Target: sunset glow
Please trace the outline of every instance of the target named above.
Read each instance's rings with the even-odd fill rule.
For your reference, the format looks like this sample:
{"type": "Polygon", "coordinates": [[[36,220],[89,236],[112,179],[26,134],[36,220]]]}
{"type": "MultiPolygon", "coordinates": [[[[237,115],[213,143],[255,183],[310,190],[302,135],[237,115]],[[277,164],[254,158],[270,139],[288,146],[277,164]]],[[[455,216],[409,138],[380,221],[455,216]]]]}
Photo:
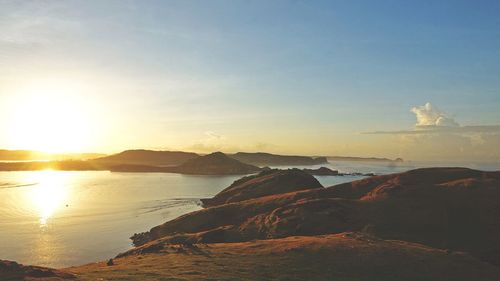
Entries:
{"type": "Polygon", "coordinates": [[[176,0],[0,0],[0,280],[236,280],[353,280],[500,281],[500,103],[500,0],[470,1],[418,1],[176,0]]]}
{"type": "Polygon", "coordinates": [[[10,97],[8,111],[9,121],[7,130],[8,140],[12,147],[20,149],[28,149],[49,152],[76,152],[84,150],[89,144],[91,140],[91,132],[93,128],[93,118],[90,116],[83,100],[74,89],[77,85],[67,84],[60,82],[37,84],[19,91],[10,97]]]}
{"type": "Polygon", "coordinates": [[[200,153],[245,151],[295,155],[318,155],[401,158],[418,161],[499,161],[500,132],[498,70],[500,63],[497,15],[497,4],[481,7],[469,3],[451,13],[446,4],[429,10],[418,2],[402,5],[352,5],[343,1],[293,1],[233,3],[205,1],[199,3],[162,1],[141,5],[126,5],[118,1],[83,1],[78,4],[55,1],[6,1],[0,9],[0,149],[22,149],[55,152],[86,152],[110,154],[129,149],[180,150],[200,153]],[[466,20],[471,9],[484,16],[466,20]],[[356,20],[361,18],[371,24],[364,25],[356,20]]]}
{"type": "Polygon", "coordinates": [[[49,218],[54,215],[55,211],[65,205],[64,201],[67,197],[69,189],[65,186],[64,187],[66,175],[53,171],[48,170],[32,174],[32,179],[38,183],[30,194],[30,204],[34,207],[34,211],[38,213],[40,224],[40,226],[45,226],[47,223],[49,218]]]}

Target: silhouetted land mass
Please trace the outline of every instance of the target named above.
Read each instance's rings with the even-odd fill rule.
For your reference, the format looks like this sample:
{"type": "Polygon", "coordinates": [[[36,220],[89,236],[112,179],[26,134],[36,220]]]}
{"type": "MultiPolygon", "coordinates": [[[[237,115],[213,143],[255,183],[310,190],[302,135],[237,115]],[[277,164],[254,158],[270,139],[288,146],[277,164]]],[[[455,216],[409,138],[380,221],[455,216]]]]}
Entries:
{"type": "Polygon", "coordinates": [[[342,173],[337,170],[333,170],[329,168],[325,167],[319,167],[321,168],[313,169],[309,169],[307,168],[301,169],[305,172],[311,175],[320,176],[373,176],[376,174],[372,173],[361,173],[357,172],[347,173],[342,173]]]}
{"type": "Polygon", "coordinates": [[[117,164],[121,165],[122,164],[145,165],[150,166],[168,166],[179,165],[184,163],[189,160],[199,157],[199,155],[195,153],[190,152],[174,151],[163,151],[141,150],[127,150],[120,153],[96,159],[94,161],[108,165],[117,164]]]}
{"type": "Polygon", "coordinates": [[[92,161],[70,160],[65,161],[43,161],[21,162],[0,162],[0,171],[28,171],[51,170],[79,171],[91,171],[108,170],[110,167],[92,161]]]}
{"type": "MultiPolygon", "coordinates": [[[[270,168],[263,168],[243,163],[237,160],[233,159],[222,153],[218,152],[203,156],[198,156],[185,162],[184,164],[176,166],[158,166],[135,164],[123,164],[106,161],[87,160],[47,161],[15,162],[0,162],[0,171],[30,171],[51,170],[74,171],[105,171],[118,172],[141,173],[173,173],[203,175],[243,175],[256,173],[270,168]]],[[[302,169],[312,175],[328,175],[339,176],[346,175],[325,167],[315,169],[302,169]]],[[[359,176],[364,174],[355,174],[359,176]]]]}
{"type": "MultiPolygon", "coordinates": [[[[103,154],[95,153],[58,153],[54,154],[27,150],[0,150],[0,161],[64,161],[91,160],[97,162],[100,166],[124,165],[167,166],[175,166],[180,165],[189,160],[199,157],[197,153],[178,151],[159,151],[139,149],[133,150],[128,150],[115,154],[107,156],[103,154]]],[[[390,162],[394,163],[403,162],[403,159],[399,158],[393,160],[386,158],[348,157],[341,156],[319,157],[280,155],[261,152],[252,153],[244,152],[239,152],[234,154],[228,154],[226,155],[243,163],[261,167],[268,166],[301,166],[327,164],[328,160],[339,161],[367,161],[390,162]]]]}
{"type": "Polygon", "coordinates": [[[92,153],[47,153],[35,151],[25,150],[4,150],[0,149],[0,161],[40,161],[51,160],[55,161],[70,160],[80,160],[91,159],[104,156],[104,154],[92,153]]]}
{"type": "Polygon", "coordinates": [[[26,266],[13,261],[0,260],[0,280],[5,280],[14,281],[25,280],[28,278],[46,278],[69,279],[73,279],[75,276],[72,274],[58,270],[43,267],[33,266],[26,266]]]}
{"type": "Polygon", "coordinates": [[[391,159],[387,158],[367,157],[359,157],[341,156],[328,156],[327,158],[328,160],[337,161],[351,161],[370,162],[403,162],[405,161],[401,158],[391,159]]]}
{"type": "MultiPolygon", "coordinates": [[[[463,168],[426,168],[395,174],[372,177],[357,181],[324,188],[308,173],[299,169],[279,170],[266,169],[258,174],[241,178],[212,198],[204,201],[206,208],[187,214],[132,237],[137,247],[116,256],[111,263],[106,261],[58,270],[42,269],[53,280],[95,280],[99,278],[113,280],[347,280],[367,281],[371,280],[406,281],[429,280],[433,281],[450,280],[500,280],[500,204],[500,172],[485,172],[463,168]]],[[[5,274],[15,268],[15,278],[2,280],[17,280],[28,276],[35,280],[45,280],[28,275],[29,268],[3,262],[0,266],[0,276],[14,276],[5,274]]],[[[220,153],[210,157],[221,158],[220,153]]]]}
{"type": "Polygon", "coordinates": [[[326,167],[321,167],[317,169],[308,169],[306,168],[302,170],[307,173],[312,175],[325,176],[333,176],[344,175],[335,170],[333,170],[326,167]]]}
{"type": "Polygon", "coordinates": [[[326,157],[319,157],[315,158],[304,156],[299,156],[279,155],[261,152],[253,153],[241,152],[236,153],[228,155],[230,157],[238,160],[245,163],[257,166],[289,166],[312,165],[327,164],[328,162],[326,157]]]}
{"type": "Polygon", "coordinates": [[[142,165],[133,165],[129,164],[113,165],[109,167],[110,171],[117,172],[155,172],[174,173],[200,175],[242,175],[254,173],[260,171],[261,168],[238,161],[229,157],[223,153],[219,152],[214,152],[214,153],[198,157],[191,159],[180,165],[163,167],[142,165]]]}
{"type": "MultiPolygon", "coordinates": [[[[94,160],[113,164],[131,164],[138,165],[161,166],[171,166],[180,165],[189,160],[199,157],[198,154],[188,152],[172,151],[133,150],[128,150],[123,152],[94,160]]],[[[298,156],[278,155],[267,153],[253,153],[239,152],[235,154],[227,154],[229,157],[250,165],[258,166],[309,165],[315,165],[328,163],[325,157],[314,158],[305,156],[298,156]]]]}
{"type": "Polygon", "coordinates": [[[151,166],[147,165],[129,164],[117,164],[115,165],[111,164],[108,168],[109,171],[114,172],[135,173],[170,173],[172,172],[170,167],[151,166]]]}
{"type": "Polygon", "coordinates": [[[213,175],[221,175],[232,174],[241,175],[259,172],[261,168],[248,164],[243,163],[235,159],[229,157],[221,152],[215,152],[210,154],[191,159],[178,166],[167,168],[171,172],[186,174],[213,175]]]}

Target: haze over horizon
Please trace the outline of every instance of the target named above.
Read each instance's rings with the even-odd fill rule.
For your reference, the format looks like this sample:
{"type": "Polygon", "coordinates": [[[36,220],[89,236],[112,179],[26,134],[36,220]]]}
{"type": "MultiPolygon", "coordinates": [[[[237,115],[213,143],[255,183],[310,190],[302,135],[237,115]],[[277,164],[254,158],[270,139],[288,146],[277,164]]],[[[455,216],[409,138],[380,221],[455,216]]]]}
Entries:
{"type": "Polygon", "coordinates": [[[0,6],[0,131],[0,148],[67,152],[71,151],[111,153],[136,148],[206,152],[263,151],[282,154],[368,156],[419,160],[500,161],[500,27],[499,1],[414,1],[384,1],[360,3],[341,1],[48,1],[1,1],[0,6]]]}

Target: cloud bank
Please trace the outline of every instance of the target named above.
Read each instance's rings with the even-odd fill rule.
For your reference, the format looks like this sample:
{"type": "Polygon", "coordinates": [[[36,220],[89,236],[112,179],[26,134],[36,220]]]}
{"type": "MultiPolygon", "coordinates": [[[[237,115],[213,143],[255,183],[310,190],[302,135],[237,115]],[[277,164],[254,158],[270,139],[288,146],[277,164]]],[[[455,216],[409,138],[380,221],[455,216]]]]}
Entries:
{"type": "Polygon", "coordinates": [[[414,107],[410,110],[415,114],[417,120],[414,129],[410,130],[380,131],[363,132],[362,134],[374,134],[397,135],[409,135],[453,133],[457,134],[474,133],[500,133],[500,125],[476,125],[462,126],[453,118],[447,113],[440,110],[435,106],[428,102],[424,105],[414,107]]]}
{"type": "Polygon", "coordinates": [[[401,156],[406,159],[434,159],[459,161],[470,160],[488,162],[500,162],[500,125],[467,125],[463,126],[447,113],[440,110],[429,102],[423,105],[411,108],[411,112],[415,114],[416,119],[416,123],[413,129],[389,131],[376,131],[362,133],[373,135],[384,135],[392,137],[384,140],[388,143],[391,143],[401,156]]]}

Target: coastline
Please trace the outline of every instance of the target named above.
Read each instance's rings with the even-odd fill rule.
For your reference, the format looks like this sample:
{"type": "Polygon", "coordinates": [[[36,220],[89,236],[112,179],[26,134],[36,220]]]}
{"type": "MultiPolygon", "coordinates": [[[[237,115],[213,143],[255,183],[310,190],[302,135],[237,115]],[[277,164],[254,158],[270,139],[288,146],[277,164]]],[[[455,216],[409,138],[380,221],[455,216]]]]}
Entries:
{"type": "MultiPolygon", "coordinates": [[[[469,280],[475,276],[481,276],[481,280],[497,280],[500,276],[500,268],[497,261],[481,254],[495,233],[476,232],[477,240],[463,239],[459,232],[452,234],[462,243],[450,248],[439,248],[439,236],[434,237],[431,232],[414,237],[405,233],[401,227],[384,229],[385,221],[391,221],[390,225],[397,225],[388,214],[396,210],[400,211],[401,222],[407,220],[408,204],[405,198],[410,195],[413,201],[429,209],[438,207],[443,198],[466,209],[461,214],[479,211],[471,208],[481,199],[484,206],[491,206],[499,195],[497,185],[500,178],[500,172],[485,172],[461,168],[427,168],[400,173],[366,178],[362,180],[325,188],[290,190],[295,185],[299,187],[304,185],[295,177],[307,177],[308,173],[298,170],[272,170],[238,180],[217,195],[232,199],[217,199],[216,204],[182,216],[152,229],[151,234],[134,248],[106,261],[55,270],[10,265],[35,280],[67,280],[92,280],[98,277],[138,280],[147,276],[152,280],[167,278],[194,280],[205,280],[209,275],[217,280],[226,279],[251,280],[255,278],[272,279],[284,276],[292,280],[302,280],[313,272],[317,280],[328,280],[333,276],[355,280],[373,280],[374,276],[387,280],[442,280],[443,276],[458,280],[469,280]],[[241,192],[246,195],[235,201],[235,192],[241,192]],[[484,246],[474,246],[475,241],[483,241],[484,246]],[[256,186],[261,186],[267,194],[259,192],[256,186]],[[402,184],[402,189],[394,188],[396,183],[402,184]],[[470,197],[471,192],[483,195],[470,197]],[[476,203],[466,204],[467,200],[472,200],[476,203]],[[288,271],[294,267],[293,274],[288,271]]],[[[467,221],[466,227],[477,229],[482,226],[482,221],[467,221]]],[[[423,226],[419,217],[405,223],[417,228],[423,226]]],[[[427,217],[426,213],[409,213],[408,215],[427,217]]],[[[441,222],[433,227],[447,226],[441,222]]],[[[442,218],[431,216],[436,221],[442,218]]]]}

